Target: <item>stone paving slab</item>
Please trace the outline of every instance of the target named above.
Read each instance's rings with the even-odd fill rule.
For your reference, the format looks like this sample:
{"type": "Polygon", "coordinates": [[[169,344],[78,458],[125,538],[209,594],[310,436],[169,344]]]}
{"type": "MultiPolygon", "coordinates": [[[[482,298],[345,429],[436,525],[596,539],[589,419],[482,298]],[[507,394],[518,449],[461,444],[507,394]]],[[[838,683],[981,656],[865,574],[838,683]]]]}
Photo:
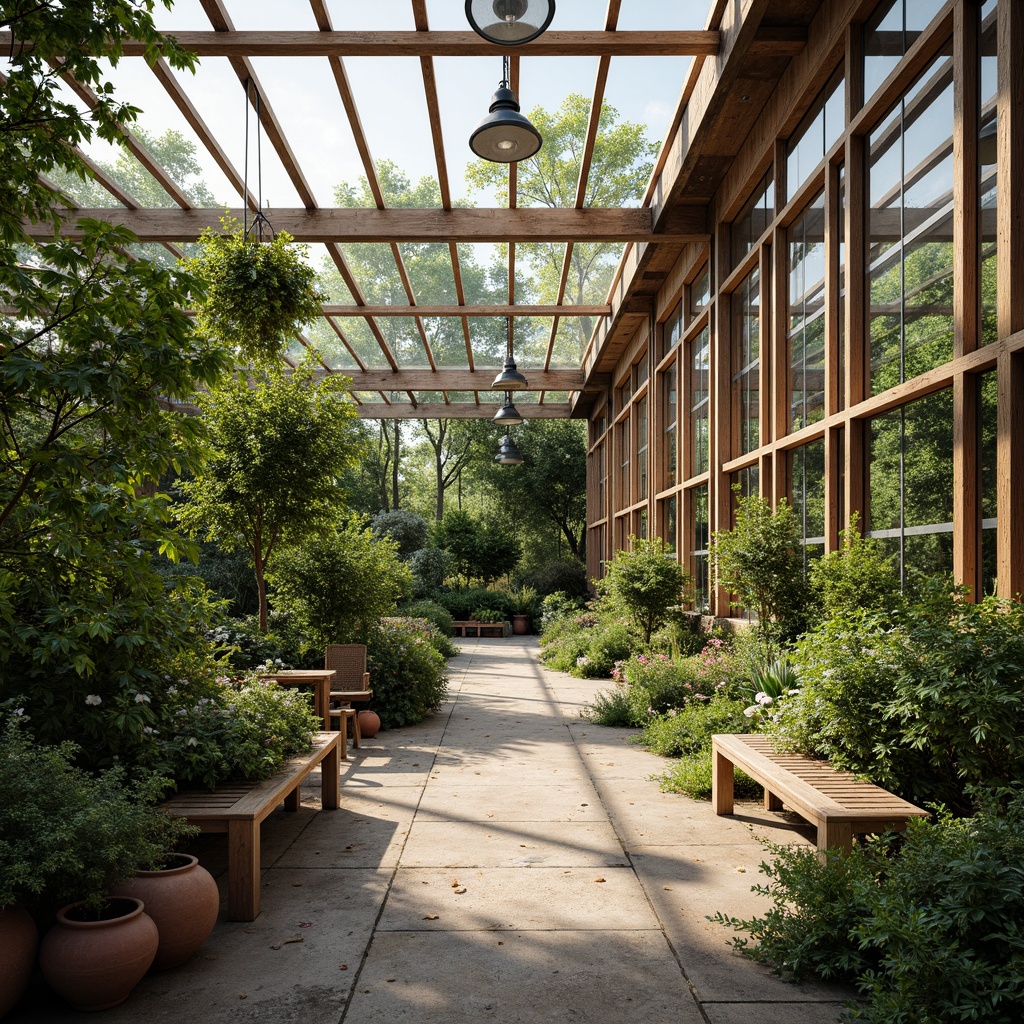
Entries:
{"type": "Polygon", "coordinates": [[[533,930],[593,931],[658,929],[658,922],[634,872],[628,868],[505,868],[438,871],[434,869],[400,869],[394,881],[378,929],[388,931],[533,930]]]}
{"type": "Polygon", "coordinates": [[[484,1022],[488,1024],[532,1024],[552,1021],[594,1024],[703,1024],[704,1020],[691,996],[682,973],[668,953],[664,938],[659,931],[621,932],[508,932],[500,934],[485,932],[383,933],[376,937],[372,954],[361,973],[345,1024],[452,1024],[456,1022],[484,1022]]]}
{"type": "Polygon", "coordinates": [[[448,784],[439,780],[425,793],[418,810],[417,821],[485,821],[489,820],[514,821],[584,821],[607,820],[607,815],[601,804],[597,789],[582,777],[571,784],[502,783],[496,784],[480,777],[470,784],[448,784]]]}
{"type": "Polygon", "coordinates": [[[599,867],[628,866],[628,860],[609,822],[442,822],[417,820],[413,825],[402,856],[403,866],[478,867],[565,867],[588,866],[599,867]]]}

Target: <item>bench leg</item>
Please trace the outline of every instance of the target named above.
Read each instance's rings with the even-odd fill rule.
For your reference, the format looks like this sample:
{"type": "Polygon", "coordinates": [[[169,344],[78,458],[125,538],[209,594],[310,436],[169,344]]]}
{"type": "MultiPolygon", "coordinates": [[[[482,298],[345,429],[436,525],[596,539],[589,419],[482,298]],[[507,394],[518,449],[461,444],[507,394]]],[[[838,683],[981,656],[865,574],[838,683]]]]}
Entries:
{"type": "Polygon", "coordinates": [[[325,755],[321,762],[322,809],[337,809],[340,804],[340,757],[339,748],[335,747],[325,755]]]}
{"type": "Polygon", "coordinates": [[[254,820],[230,820],[228,826],[228,919],[235,921],[254,921],[260,912],[260,825],[254,820]]]}
{"type": "Polygon", "coordinates": [[[718,815],[732,814],[734,807],[734,766],[728,759],[716,750],[713,755],[712,799],[714,812],[718,815]]]}
{"type": "Polygon", "coordinates": [[[764,806],[765,810],[779,812],[783,810],[783,800],[765,788],[764,793],[764,806]]]}
{"type": "Polygon", "coordinates": [[[832,822],[826,821],[818,824],[817,844],[820,858],[824,860],[824,854],[827,849],[839,848],[843,853],[850,854],[852,847],[852,825],[848,822],[832,822]]]}

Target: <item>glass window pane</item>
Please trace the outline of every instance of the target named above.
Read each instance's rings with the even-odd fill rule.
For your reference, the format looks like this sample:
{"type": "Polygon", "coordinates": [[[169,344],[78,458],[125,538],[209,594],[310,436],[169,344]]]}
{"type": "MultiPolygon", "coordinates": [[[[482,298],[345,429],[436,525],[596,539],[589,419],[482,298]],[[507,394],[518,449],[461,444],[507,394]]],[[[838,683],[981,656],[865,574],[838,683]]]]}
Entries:
{"type": "Polygon", "coordinates": [[[824,417],[825,331],[825,268],[824,195],[820,194],[812,203],[806,212],[789,230],[789,313],[790,407],[789,428],[795,430],[824,417]]]}

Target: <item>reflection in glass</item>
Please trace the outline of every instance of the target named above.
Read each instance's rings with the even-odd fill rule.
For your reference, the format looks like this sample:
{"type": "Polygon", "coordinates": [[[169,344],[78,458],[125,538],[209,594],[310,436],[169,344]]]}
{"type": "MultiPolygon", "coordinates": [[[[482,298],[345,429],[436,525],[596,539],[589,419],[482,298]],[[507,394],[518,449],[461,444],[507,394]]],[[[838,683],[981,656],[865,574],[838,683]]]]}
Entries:
{"type": "Polygon", "coordinates": [[[649,440],[648,425],[648,408],[647,399],[643,398],[637,404],[633,413],[636,418],[636,427],[634,434],[636,441],[636,459],[638,479],[638,491],[637,500],[645,500],[648,495],[648,473],[647,456],[649,440]]]}
{"type": "Polygon", "coordinates": [[[658,353],[659,360],[665,356],[681,339],[683,327],[682,304],[681,301],[662,325],[660,334],[661,340],[661,347],[658,353]]]}
{"type": "Polygon", "coordinates": [[[709,421],[709,379],[710,329],[706,326],[688,345],[689,398],[690,476],[696,476],[708,471],[710,454],[709,421]]]}
{"type": "Polygon", "coordinates": [[[775,204],[773,171],[770,169],[755,188],[754,192],[731,226],[731,254],[734,267],[750,250],[767,229],[774,217],[775,204]]]}
{"type": "Polygon", "coordinates": [[[786,185],[788,198],[793,197],[812,171],[817,167],[840,136],[845,126],[845,85],[841,65],[826,85],[787,144],[787,168],[786,185]]]}
{"type": "Polygon", "coordinates": [[[759,445],[759,362],[760,330],[759,277],[756,267],[733,295],[733,352],[732,407],[734,419],[734,450],[737,455],[755,450],[759,445]]]}
{"type": "Polygon", "coordinates": [[[707,305],[710,300],[710,265],[706,264],[698,276],[688,287],[689,301],[687,323],[695,318],[707,305]]]}
{"type": "Polygon", "coordinates": [[[869,535],[879,539],[885,548],[897,556],[904,581],[908,570],[929,574],[951,572],[953,567],[953,391],[946,389],[876,417],[870,421],[869,510],[869,535]]]}
{"type": "Polygon", "coordinates": [[[663,449],[664,453],[664,488],[674,486],[677,482],[678,459],[677,402],[677,363],[674,358],[662,374],[662,412],[664,427],[663,449]]]}
{"type": "Polygon", "coordinates": [[[825,537],[825,447],[823,438],[790,452],[790,492],[792,496],[792,506],[800,524],[804,572],[811,559],[818,558],[824,553],[825,537]]]}
{"type": "Polygon", "coordinates": [[[662,526],[662,538],[666,546],[666,550],[675,552],[677,544],[677,499],[674,495],[662,501],[660,521],[662,526]]]}
{"type": "Polygon", "coordinates": [[[888,0],[878,7],[871,18],[864,26],[864,100],[868,101],[923,30],[943,6],[943,0],[888,0]]]}
{"type": "Polygon", "coordinates": [[[695,608],[698,612],[707,613],[710,609],[710,596],[711,592],[709,548],[710,536],[708,493],[707,484],[689,491],[693,522],[693,534],[690,569],[693,579],[695,594],[695,608]]]}
{"type": "Polygon", "coordinates": [[[980,374],[977,381],[980,392],[980,422],[981,434],[979,451],[981,484],[980,490],[981,506],[981,578],[982,594],[994,593],[997,572],[997,435],[998,393],[996,371],[980,374]]]}
{"type": "Polygon", "coordinates": [[[868,259],[870,309],[871,393],[878,393],[951,359],[953,350],[953,99],[952,60],[944,57],[933,63],[891,114],[869,137],[870,241],[868,259]]]}
{"type": "Polygon", "coordinates": [[[980,74],[981,78],[981,105],[980,134],[983,141],[988,137],[992,142],[979,144],[980,166],[981,244],[980,267],[981,299],[982,313],[979,342],[983,345],[997,341],[997,302],[998,294],[997,271],[997,181],[996,150],[997,134],[996,105],[997,99],[996,0],[988,0],[981,8],[980,74]]]}
{"type": "Polygon", "coordinates": [[[795,430],[822,419],[824,415],[825,333],[825,261],[824,196],[823,192],[811,204],[805,213],[789,230],[789,326],[788,335],[790,370],[790,429],[795,430]]]}

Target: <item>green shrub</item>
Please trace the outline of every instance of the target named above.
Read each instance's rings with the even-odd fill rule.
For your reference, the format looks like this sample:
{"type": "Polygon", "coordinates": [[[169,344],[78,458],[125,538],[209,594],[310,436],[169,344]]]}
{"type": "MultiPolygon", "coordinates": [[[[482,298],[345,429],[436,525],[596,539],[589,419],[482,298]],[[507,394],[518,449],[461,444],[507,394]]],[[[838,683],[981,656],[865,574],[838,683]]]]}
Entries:
{"type": "Polygon", "coordinates": [[[705,702],[693,701],[656,717],[646,723],[641,741],[651,752],[667,757],[679,757],[704,751],[710,752],[711,738],[715,733],[742,733],[750,730],[750,724],[744,715],[744,703],[718,693],[705,702]]]}
{"type": "Polygon", "coordinates": [[[254,676],[237,684],[223,680],[210,695],[194,700],[183,700],[173,719],[173,727],[157,731],[153,766],[162,775],[186,785],[204,784],[212,789],[219,781],[230,778],[257,780],[271,776],[290,755],[309,748],[312,734],[322,728],[322,722],[312,711],[310,694],[261,680],[254,676]]]}
{"type": "Polygon", "coordinates": [[[652,652],[663,653],[675,658],[689,657],[698,654],[705,646],[710,636],[701,629],[701,617],[678,610],[670,610],[666,615],[666,621],[652,634],[650,648],[652,652]]]}
{"type": "Polygon", "coordinates": [[[412,620],[381,621],[368,640],[367,660],[374,697],[369,706],[380,716],[382,728],[393,728],[417,723],[440,707],[447,694],[447,676],[445,659],[435,648],[431,641],[429,627],[412,620]]]}
{"type": "Polygon", "coordinates": [[[504,622],[506,619],[505,613],[496,609],[485,607],[472,609],[469,618],[478,622],[491,624],[504,622]]]}
{"type": "Polygon", "coordinates": [[[541,612],[541,628],[543,632],[556,620],[566,616],[579,614],[586,606],[584,600],[560,591],[549,594],[542,599],[540,604],[541,612]]]}
{"type": "Polygon", "coordinates": [[[619,684],[611,690],[598,693],[591,704],[581,714],[586,720],[598,725],[602,725],[610,727],[633,727],[632,710],[628,700],[627,690],[624,684],[619,684]]]}
{"type": "Polygon", "coordinates": [[[129,786],[123,766],[116,766],[92,775],[73,763],[78,748],[69,741],[54,747],[35,743],[29,733],[30,720],[24,713],[10,715],[0,733],[0,852],[0,909],[13,906],[52,911],[67,903],[84,900],[97,907],[114,884],[134,874],[138,868],[154,866],[180,839],[197,831],[181,819],[173,819],[153,807],[163,781],[153,778],[129,786]]]}
{"type": "Polygon", "coordinates": [[[443,592],[445,581],[452,570],[451,560],[448,554],[441,549],[428,547],[415,551],[409,558],[407,563],[412,573],[412,595],[417,598],[436,597],[443,592]]]}
{"type": "Polygon", "coordinates": [[[925,584],[922,598],[894,615],[866,611],[829,620],[797,643],[792,658],[803,684],[800,693],[783,703],[769,729],[785,744],[865,775],[917,803],[940,802],[965,812],[971,809],[970,788],[991,785],[1020,785],[1024,776],[1024,604],[988,598],[974,605],[962,599],[961,591],[944,583],[925,584]]]}
{"type": "Polygon", "coordinates": [[[467,620],[473,617],[472,613],[479,609],[491,609],[502,613],[501,622],[511,613],[508,595],[502,591],[474,587],[454,590],[437,595],[436,600],[450,611],[455,620],[467,620]]]}
{"type": "Polygon", "coordinates": [[[304,640],[287,613],[273,612],[269,615],[267,632],[260,631],[258,614],[227,620],[208,631],[208,638],[219,647],[227,651],[227,661],[231,668],[244,674],[262,664],[279,663],[284,667],[322,667],[323,657],[322,648],[315,652],[303,651],[304,640]],[[314,664],[306,664],[312,656],[314,664]]]}
{"type": "Polygon", "coordinates": [[[866,1002],[851,1009],[851,1018],[871,1024],[904,1024],[915,1020],[941,1024],[974,1020],[992,1024],[1016,1024],[1024,998],[1024,945],[1020,925],[1024,910],[1024,798],[1019,792],[1004,806],[987,805],[971,819],[956,819],[944,814],[935,824],[911,820],[904,842],[890,836],[856,848],[847,856],[830,855],[823,865],[810,848],[772,848],[774,860],[761,866],[769,881],[755,889],[773,902],[765,916],[742,922],[719,913],[717,921],[750,933],[755,945],[741,937],[736,943],[749,954],[803,979],[812,975],[854,981],[866,1002]]]}
{"type": "Polygon", "coordinates": [[[586,678],[606,678],[611,676],[616,664],[629,657],[636,644],[636,640],[625,623],[616,621],[601,622],[590,632],[589,642],[583,655],[577,658],[576,668],[570,670],[576,675],[586,678]]]}
{"type": "Polygon", "coordinates": [[[524,578],[524,582],[535,589],[542,595],[561,593],[582,603],[587,598],[589,590],[586,569],[583,563],[574,558],[564,558],[546,562],[530,572],[524,578]]]}
{"type": "Polygon", "coordinates": [[[451,635],[453,618],[449,610],[436,601],[422,599],[404,604],[400,611],[402,615],[418,618],[425,618],[435,625],[440,632],[447,636],[451,635]]]}
{"type": "Polygon", "coordinates": [[[652,632],[664,622],[670,608],[683,602],[690,578],[672,555],[666,552],[664,543],[660,538],[648,540],[631,537],[631,551],[618,551],[606,567],[606,574],[598,589],[627,613],[643,637],[644,647],[650,646],[652,632]]]}

